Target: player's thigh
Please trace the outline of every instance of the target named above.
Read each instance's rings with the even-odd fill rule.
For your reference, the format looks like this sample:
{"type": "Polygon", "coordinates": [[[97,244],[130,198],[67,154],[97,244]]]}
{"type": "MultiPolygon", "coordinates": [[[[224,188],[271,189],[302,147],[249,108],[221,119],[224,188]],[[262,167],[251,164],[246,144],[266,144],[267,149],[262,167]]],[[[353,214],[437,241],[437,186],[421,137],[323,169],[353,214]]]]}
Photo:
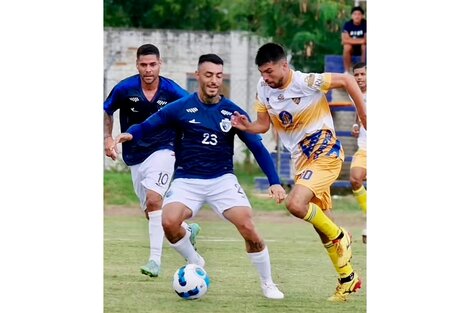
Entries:
{"type": "Polygon", "coordinates": [[[140,184],[148,191],[153,191],[163,197],[169,187],[174,172],[175,156],[174,152],[168,149],[164,149],[153,152],[142,164],[139,169],[139,174],[141,178],[140,184]]]}
{"type": "Polygon", "coordinates": [[[367,167],[367,151],[362,149],[360,149],[356,151],[352,158],[351,164],[350,167],[351,169],[356,168],[363,168],[365,171],[367,167]]]}
{"type": "Polygon", "coordinates": [[[310,163],[304,168],[303,172],[296,177],[296,185],[301,185],[311,190],[314,195],[310,201],[318,205],[323,209],[330,209],[332,206],[330,190],[331,186],[338,177],[341,171],[342,164],[342,160],[338,158],[328,157],[321,157],[310,163]]]}
{"type": "Polygon", "coordinates": [[[246,194],[235,175],[231,174],[226,174],[217,178],[209,180],[210,181],[206,186],[207,194],[206,201],[217,214],[223,218],[225,218],[223,212],[234,207],[247,207],[251,211],[251,205],[246,194]]]}
{"type": "Polygon", "coordinates": [[[177,206],[181,205],[187,208],[190,212],[189,218],[196,216],[205,201],[206,195],[206,188],[203,180],[199,179],[194,179],[178,178],[174,179],[164,197],[163,202],[163,209],[167,211],[170,210],[166,207],[173,207],[175,202],[177,206]],[[173,204],[170,206],[168,205],[173,204]]]}

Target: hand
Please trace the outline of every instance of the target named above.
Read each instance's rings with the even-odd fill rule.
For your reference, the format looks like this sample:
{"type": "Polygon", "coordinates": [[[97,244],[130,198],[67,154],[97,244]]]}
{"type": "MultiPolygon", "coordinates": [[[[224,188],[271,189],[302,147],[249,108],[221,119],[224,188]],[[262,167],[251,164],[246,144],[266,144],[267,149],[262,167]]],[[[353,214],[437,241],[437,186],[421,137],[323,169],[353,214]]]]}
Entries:
{"type": "Polygon", "coordinates": [[[109,137],[105,137],[105,152],[106,156],[111,158],[112,160],[116,160],[117,158],[117,151],[115,148],[114,140],[113,140],[112,136],[107,136],[109,137]]]}
{"type": "Polygon", "coordinates": [[[249,126],[251,124],[248,119],[247,116],[243,115],[236,111],[234,111],[231,117],[231,120],[232,126],[243,131],[245,131],[249,126]]]}
{"type": "Polygon", "coordinates": [[[270,197],[276,200],[277,205],[278,204],[282,203],[282,202],[287,196],[286,192],[282,186],[278,184],[274,184],[276,185],[271,185],[268,190],[270,197]]]}
{"type": "MultiPolygon", "coordinates": [[[[117,149],[117,145],[120,143],[132,140],[133,136],[131,134],[127,133],[121,133],[115,138],[109,146],[107,146],[106,151],[111,150],[110,154],[109,156],[107,152],[106,155],[111,157],[114,160],[116,160],[118,152],[117,149]]],[[[109,137],[109,138],[113,139],[110,137],[109,137]]]]}
{"type": "Polygon", "coordinates": [[[360,128],[358,124],[354,124],[352,127],[352,129],[351,133],[353,137],[358,138],[360,132],[360,128]]]}

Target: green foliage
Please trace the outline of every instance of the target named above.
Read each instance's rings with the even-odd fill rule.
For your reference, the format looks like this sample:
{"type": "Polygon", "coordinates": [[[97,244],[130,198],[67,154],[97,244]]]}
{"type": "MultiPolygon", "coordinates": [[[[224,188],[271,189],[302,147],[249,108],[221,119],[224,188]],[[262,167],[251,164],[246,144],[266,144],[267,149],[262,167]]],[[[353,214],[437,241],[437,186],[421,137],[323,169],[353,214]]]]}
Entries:
{"type": "Polygon", "coordinates": [[[342,54],[341,35],[342,26],[350,17],[350,12],[353,2],[344,0],[175,0],[104,0],[104,25],[110,27],[126,27],[149,28],[195,30],[224,31],[235,30],[250,31],[284,45],[292,55],[292,63],[295,68],[307,72],[322,72],[324,68],[324,56],[328,54],[342,54]]]}

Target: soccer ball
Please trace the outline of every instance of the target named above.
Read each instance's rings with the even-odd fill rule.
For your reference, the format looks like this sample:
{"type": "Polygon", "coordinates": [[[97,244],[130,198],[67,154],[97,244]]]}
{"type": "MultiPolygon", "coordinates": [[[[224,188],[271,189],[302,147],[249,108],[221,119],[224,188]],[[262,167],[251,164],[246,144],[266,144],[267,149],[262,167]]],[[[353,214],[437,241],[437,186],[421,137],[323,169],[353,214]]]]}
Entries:
{"type": "Polygon", "coordinates": [[[198,299],[205,295],[207,291],[210,284],[210,279],[206,271],[202,267],[195,264],[188,264],[181,267],[175,272],[173,279],[173,287],[176,293],[182,298],[187,300],[198,299]]]}

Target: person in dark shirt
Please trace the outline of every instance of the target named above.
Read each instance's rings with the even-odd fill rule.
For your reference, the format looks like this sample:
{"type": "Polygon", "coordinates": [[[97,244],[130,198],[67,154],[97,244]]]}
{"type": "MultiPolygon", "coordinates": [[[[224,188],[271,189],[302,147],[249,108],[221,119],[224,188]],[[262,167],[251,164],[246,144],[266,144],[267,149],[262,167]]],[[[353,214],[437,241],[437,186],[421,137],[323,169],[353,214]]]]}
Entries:
{"type": "MultiPolygon", "coordinates": [[[[149,221],[150,256],[147,264],[140,268],[142,274],[152,277],[156,277],[160,274],[162,248],[164,233],[161,222],[162,214],[161,210],[163,197],[169,186],[174,170],[174,147],[175,131],[168,129],[164,129],[151,135],[143,137],[139,140],[122,144],[122,151],[123,160],[130,169],[135,192],[139,199],[141,208],[149,221]]],[[[170,103],[185,96],[189,93],[172,80],[159,75],[161,64],[160,53],[157,47],[151,44],[144,44],[138,48],[136,64],[138,74],[128,77],[117,84],[110,93],[104,103],[104,142],[106,155],[116,161],[117,153],[113,148],[114,142],[112,135],[113,123],[113,113],[119,109],[120,131],[125,131],[134,124],[142,122],[152,114],[158,111],[170,103]]],[[[183,226],[191,230],[191,239],[193,244],[200,227],[196,224],[188,225],[184,222],[183,226]]]]}
{"type": "Polygon", "coordinates": [[[205,267],[205,260],[190,243],[190,232],[180,225],[184,220],[196,216],[206,202],[220,216],[234,225],[244,239],[247,255],[259,273],[262,291],[265,297],[271,299],[281,299],[285,297],[272,280],[270,258],[267,246],[258,232],[253,221],[251,205],[233,170],[234,139],[236,135],[245,143],[268,178],[270,184],[269,193],[279,204],[285,199],[286,193],[282,186],[269,153],[263,144],[260,135],[250,134],[232,127],[230,119],[234,112],[246,112],[237,105],[220,94],[223,78],[223,60],[215,54],[200,55],[196,77],[199,84],[198,91],[174,102],[154,114],[142,123],[134,125],[125,132],[116,137],[115,143],[138,141],[144,136],[150,135],[163,129],[174,129],[177,134],[175,142],[175,177],[164,199],[163,206],[163,226],[166,237],[174,249],[190,263],[205,267]]]}
{"type": "Polygon", "coordinates": [[[342,33],[341,37],[343,48],[343,52],[344,72],[350,72],[351,70],[352,56],[361,56],[361,61],[365,63],[366,57],[366,41],[367,25],[366,21],[364,17],[364,10],[360,6],[352,7],[351,14],[351,19],[344,24],[342,33]]]}

